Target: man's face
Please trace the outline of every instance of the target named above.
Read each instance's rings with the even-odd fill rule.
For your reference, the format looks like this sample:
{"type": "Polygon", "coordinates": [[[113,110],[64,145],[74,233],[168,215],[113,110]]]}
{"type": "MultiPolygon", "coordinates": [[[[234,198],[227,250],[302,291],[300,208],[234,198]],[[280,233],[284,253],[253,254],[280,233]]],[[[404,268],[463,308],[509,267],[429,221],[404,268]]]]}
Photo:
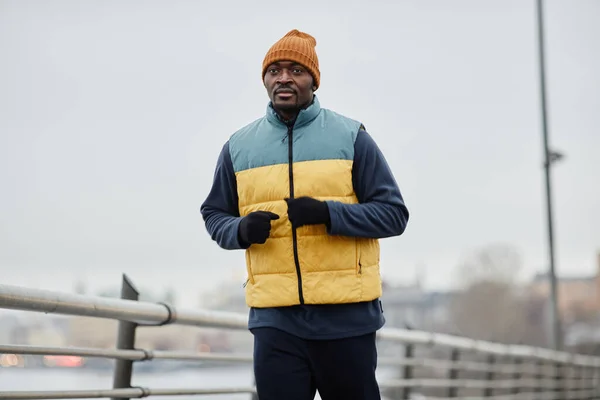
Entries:
{"type": "Polygon", "coordinates": [[[264,83],[274,108],[285,116],[290,117],[294,115],[311,102],[313,97],[313,78],[306,68],[299,64],[293,62],[281,61],[272,64],[267,68],[264,79],[264,83]]]}

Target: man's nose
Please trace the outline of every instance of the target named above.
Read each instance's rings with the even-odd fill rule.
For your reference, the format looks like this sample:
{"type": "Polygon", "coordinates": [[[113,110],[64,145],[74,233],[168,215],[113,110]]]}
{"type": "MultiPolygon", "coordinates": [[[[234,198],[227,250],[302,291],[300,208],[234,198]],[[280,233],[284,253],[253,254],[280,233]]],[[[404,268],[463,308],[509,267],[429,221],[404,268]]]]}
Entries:
{"type": "Polygon", "coordinates": [[[281,84],[283,84],[291,82],[291,75],[286,69],[282,70],[278,78],[277,82],[281,84]]]}

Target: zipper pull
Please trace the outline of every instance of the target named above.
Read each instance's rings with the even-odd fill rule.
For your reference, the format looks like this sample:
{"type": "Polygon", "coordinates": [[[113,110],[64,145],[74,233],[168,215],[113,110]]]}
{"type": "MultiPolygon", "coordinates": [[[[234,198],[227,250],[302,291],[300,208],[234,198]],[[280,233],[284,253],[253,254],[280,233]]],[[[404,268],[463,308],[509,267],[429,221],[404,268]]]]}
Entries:
{"type": "Polygon", "coordinates": [[[244,289],[246,287],[249,281],[249,279],[247,279],[242,286],[244,289]]]}

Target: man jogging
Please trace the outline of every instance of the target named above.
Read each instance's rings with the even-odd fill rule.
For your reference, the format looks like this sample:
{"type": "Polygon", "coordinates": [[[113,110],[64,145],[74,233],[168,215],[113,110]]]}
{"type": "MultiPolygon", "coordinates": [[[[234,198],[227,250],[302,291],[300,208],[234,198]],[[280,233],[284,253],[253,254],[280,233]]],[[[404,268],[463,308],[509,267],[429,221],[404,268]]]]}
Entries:
{"type": "Polygon", "coordinates": [[[224,145],[218,158],[212,188],[200,209],[208,232],[221,248],[230,250],[245,249],[247,274],[246,301],[250,308],[249,327],[254,336],[254,370],[259,400],[313,400],[317,389],[323,400],[380,400],[380,395],[375,373],[377,363],[376,332],[385,322],[381,304],[380,253],[378,239],[401,235],[405,230],[409,215],[396,181],[379,148],[360,122],[321,107],[315,93],[321,83],[315,37],[293,29],[273,45],[267,52],[262,65],[262,78],[270,100],[265,115],[234,133],[224,145]]]}

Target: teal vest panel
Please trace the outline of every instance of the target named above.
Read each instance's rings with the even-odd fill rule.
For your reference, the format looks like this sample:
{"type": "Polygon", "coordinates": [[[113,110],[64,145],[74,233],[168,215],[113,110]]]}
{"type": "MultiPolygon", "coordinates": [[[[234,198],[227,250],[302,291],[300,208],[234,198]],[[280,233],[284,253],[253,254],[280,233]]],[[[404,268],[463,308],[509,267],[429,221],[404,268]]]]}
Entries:
{"type": "MultiPolygon", "coordinates": [[[[314,103],[299,114],[293,129],[293,162],[332,159],[352,160],[354,156],[354,143],[361,123],[327,109],[321,108],[316,97],[314,103]]],[[[229,150],[235,172],[243,171],[248,169],[279,164],[288,163],[288,128],[274,113],[271,107],[268,107],[267,115],[242,128],[231,136],[229,140],[229,150]]]]}

